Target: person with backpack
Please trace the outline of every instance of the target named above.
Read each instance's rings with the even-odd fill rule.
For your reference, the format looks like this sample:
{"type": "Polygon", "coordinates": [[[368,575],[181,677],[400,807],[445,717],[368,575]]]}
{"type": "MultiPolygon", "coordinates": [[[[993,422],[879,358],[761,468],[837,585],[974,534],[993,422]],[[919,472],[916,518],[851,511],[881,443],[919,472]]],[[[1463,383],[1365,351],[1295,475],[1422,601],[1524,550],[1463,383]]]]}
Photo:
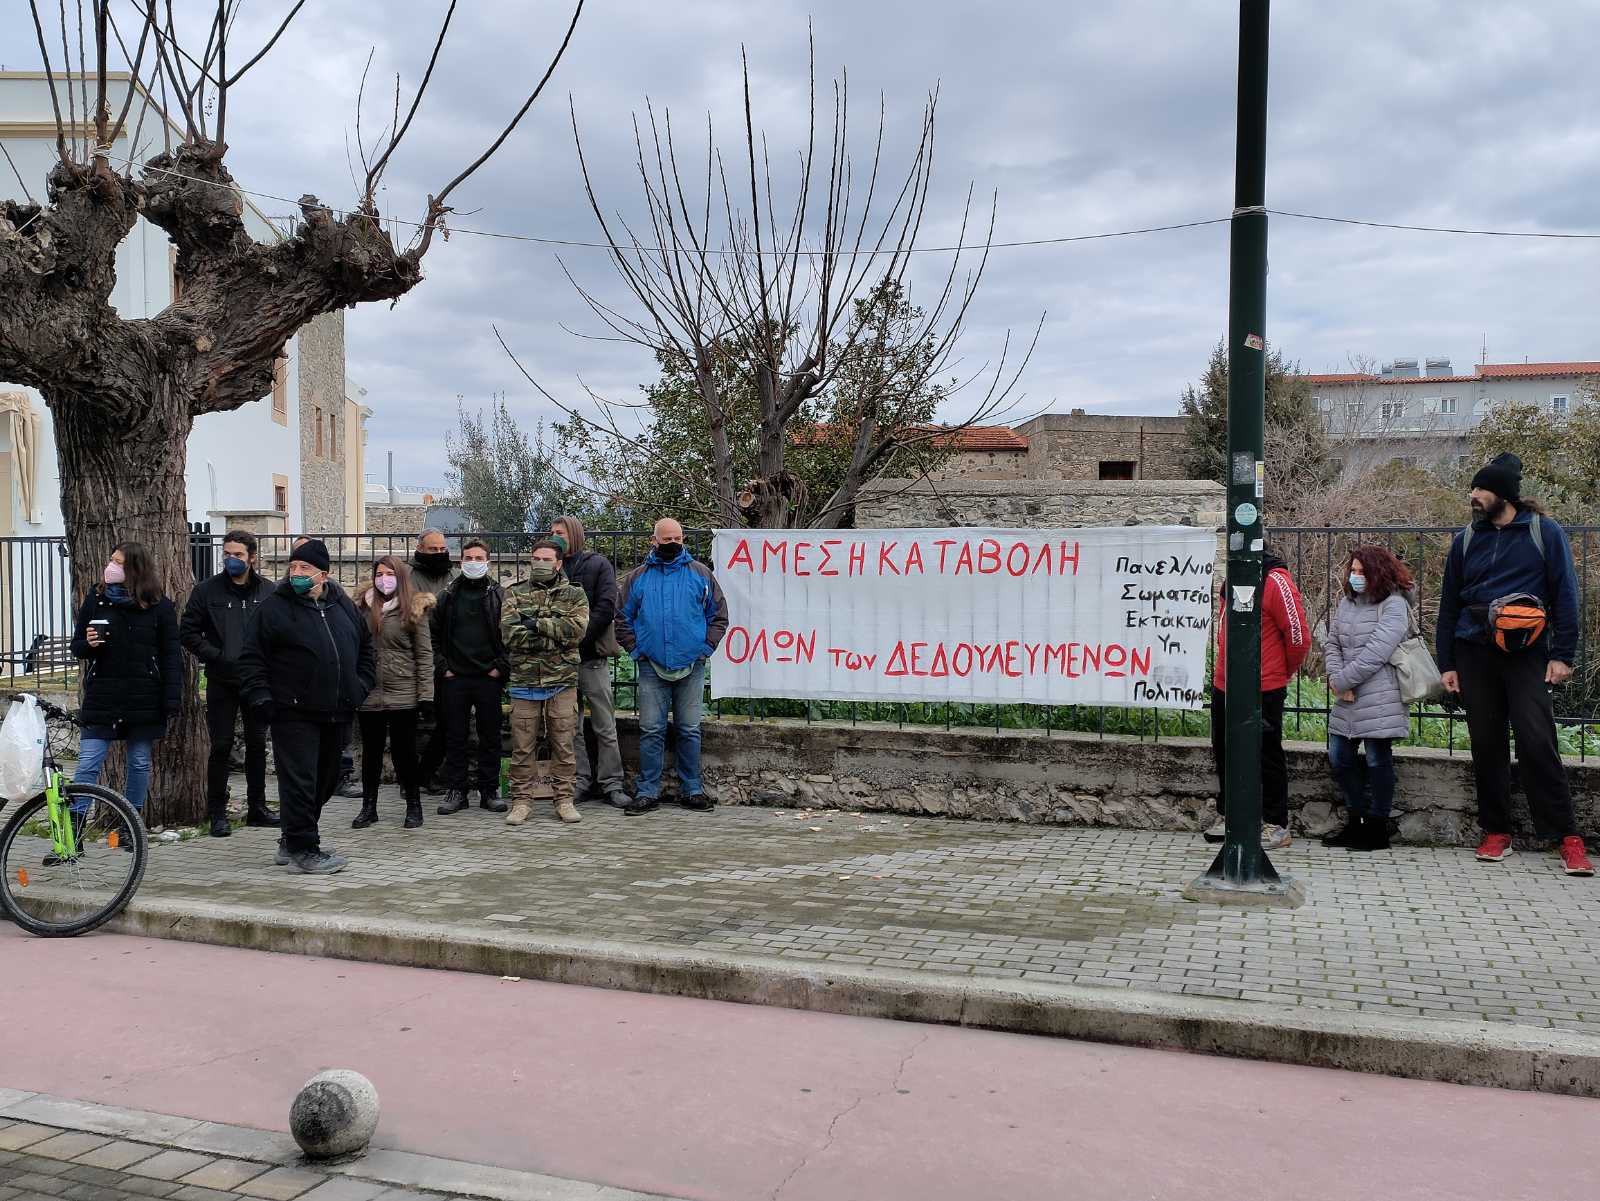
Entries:
{"type": "Polygon", "coordinates": [[[1367,853],[1390,848],[1388,825],[1396,783],[1392,744],[1409,733],[1409,716],[1392,656],[1411,631],[1414,580],[1402,562],[1384,547],[1369,544],[1355,547],[1344,562],[1338,603],[1329,620],[1323,650],[1333,704],[1328,717],[1329,759],[1346,806],[1346,823],[1342,830],[1321,840],[1323,845],[1367,853]]]}
{"type": "Polygon", "coordinates": [[[102,572],[102,582],[87,595],[78,613],[71,646],[75,657],[85,661],[78,764],[72,782],[96,785],[113,741],[127,743],[125,796],[142,813],[148,790],[153,743],[165,735],[169,722],[180,712],[183,680],[176,608],[162,591],[153,559],[143,543],[124,541],[114,548],[102,572]]]}
{"type": "Polygon", "coordinates": [[[226,809],[236,720],[243,713],[247,810],[245,826],[277,828],[281,820],[265,803],[267,729],[242,702],[238,666],[248,622],[275,585],[257,572],[258,543],[249,530],[233,529],[223,535],[223,570],[198,583],[190,593],[180,624],[180,642],[204,666],[206,711],[210,745],[207,773],[207,810],[211,837],[228,837],[232,832],[226,809]]]}
{"type": "MultiPolygon", "coordinates": [[[[1289,846],[1291,837],[1288,827],[1288,766],[1281,739],[1288,686],[1308,654],[1311,642],[1303,599],[1288,570],[1286,562],[1268,549],[1263,562],[1264,573],[1260,594],[1260,631],[1261,755],[1263,823],[1261,835],[1262,847],[1271,850],[1289,846]]],[[[1219,607],[1211,718],[1212,747],[1219,783],[1217,803],[1218,819],[1204,834],[1206,841],[1223,842],[1226,834],[1226,731],[1227,727],[1226,612],[1219,607]]]]}
{"type": "Polygon", "coordinates": [[[1471,481],[1472,523],[1454,536],[1446,561],[1436,636],[1437,659],[1445,692],[1459,695],[1466,712],[1474,766],[1479,822],[1484,835],[1475,856],[1483,862],[1501,862],[1514,851],[1510,802],[1510,732],[1515,734],[1520,773],[1537,836],[1556,840],[1556,851],[1567,875],[1589,877],[1595,873],[1579,834],[1568,780],[1560,755],[1551,691],[1570,680],[1578,643],[1579,607],[1576,573],[1565,531],[1535,501],[1521,497],[1522,463],[1516,455],[1505,452],[1480,469],[1471,481]]]}

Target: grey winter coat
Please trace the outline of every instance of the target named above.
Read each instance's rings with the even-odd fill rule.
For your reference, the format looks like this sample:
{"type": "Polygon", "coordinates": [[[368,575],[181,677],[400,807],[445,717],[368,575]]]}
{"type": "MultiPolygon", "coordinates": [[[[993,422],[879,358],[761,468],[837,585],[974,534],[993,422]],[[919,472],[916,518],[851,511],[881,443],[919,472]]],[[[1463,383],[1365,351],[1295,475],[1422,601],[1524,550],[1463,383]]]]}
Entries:
{"type": "Polygon", "coordinates": [[[1355,690],[1355,701],[1335,701],[1329,716],[1329,733],[1351,739],[1401,739],[1409,733],[1408,710],[1401,696],[1396,672],[1388,660],[1409,632],[1409,597],[1396,593],[1376,605],[1366,599],[1342,597],[1331,619],[1324,654],[1331,689],[1335,694],[1355,690]]]}

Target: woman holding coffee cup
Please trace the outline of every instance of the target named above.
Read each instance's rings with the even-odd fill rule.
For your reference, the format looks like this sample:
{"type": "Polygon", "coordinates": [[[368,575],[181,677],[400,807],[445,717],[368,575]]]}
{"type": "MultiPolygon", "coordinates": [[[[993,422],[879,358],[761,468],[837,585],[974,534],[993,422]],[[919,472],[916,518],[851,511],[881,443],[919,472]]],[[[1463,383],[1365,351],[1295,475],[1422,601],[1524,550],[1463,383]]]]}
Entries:
{"type": "Polygon", "coordinates": [[[96,784],[113,741],[127,742],[127,774],[125,794],[134,807],[142,809],[148,789],[152,747],[180,708],[182,677],[176,610],[171,600],[163,595],[150,553],[138,542],[123,542],[114,549],[97,585],[81,606],[72,643],[73,654],[86,661],[79,759],[73,782],[96,784]]]}

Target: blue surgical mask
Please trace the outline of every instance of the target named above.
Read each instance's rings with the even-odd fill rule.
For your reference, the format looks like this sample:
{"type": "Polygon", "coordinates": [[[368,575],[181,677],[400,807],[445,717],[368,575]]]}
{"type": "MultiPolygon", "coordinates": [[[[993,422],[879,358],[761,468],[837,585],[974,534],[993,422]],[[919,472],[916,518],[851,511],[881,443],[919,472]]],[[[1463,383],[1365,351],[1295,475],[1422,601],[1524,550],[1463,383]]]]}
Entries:
{"type": "Polygon", "coordinates": [[[224,569],[230,577],[237,578],[246,574],[250,568],[247,560],[233,556],[224,556],[224,569]]]}
{"type": "Polygon", "coordinates": [[[1359,594],[1363,592],[1366,586],[1366,579],[1364,575],[1351,573],[1348,578],[1350,588],[1355,593],[1359,594]]]}

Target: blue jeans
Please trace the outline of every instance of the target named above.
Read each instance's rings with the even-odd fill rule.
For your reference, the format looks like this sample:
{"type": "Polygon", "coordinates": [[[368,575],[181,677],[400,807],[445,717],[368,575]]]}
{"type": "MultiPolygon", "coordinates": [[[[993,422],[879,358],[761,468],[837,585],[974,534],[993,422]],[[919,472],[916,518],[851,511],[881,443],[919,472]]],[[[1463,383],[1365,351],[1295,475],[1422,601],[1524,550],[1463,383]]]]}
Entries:
{"type": "MultiPolygon", "coordinates": [[[[128,739],[127,744],[126,797],[135,808],[142,810],[148,790],[153,741],[145,739],[128,739]]],[[[112,740],[85,737],[80,740],[78,764],[73,777],[73,783],[98,784],[101,769],[112,745],[112,740]]],[[[87,812],[88,804],[73,807],[80,812],[87,812]]]]}
{"type": "Polygon", "coordinates": [[[1391,813],[1396,781],[1396,776],[1392,754],[1392,739],[1352,739],[1337,735],[1329,735],[1329,755],[1335,780],[1339,784],[1344,801],[1351,814],[1387,818],[1391,813]],[[1361,751],[1364,746],[1364,763],[1361,751]]]}
{"type": "Polygon", "coordinates": [[[639,799],[655,799],[660,795],[669,709],[676,729],[675,763],[682,798],[698,795],[703,791],[700,770],[701,727],[705,669],[705,660],[700,660],[686,677],[677,681],[664,681],[646,659],[637,660],[640,733],[640,774],[636,794],[639,799]]]}

